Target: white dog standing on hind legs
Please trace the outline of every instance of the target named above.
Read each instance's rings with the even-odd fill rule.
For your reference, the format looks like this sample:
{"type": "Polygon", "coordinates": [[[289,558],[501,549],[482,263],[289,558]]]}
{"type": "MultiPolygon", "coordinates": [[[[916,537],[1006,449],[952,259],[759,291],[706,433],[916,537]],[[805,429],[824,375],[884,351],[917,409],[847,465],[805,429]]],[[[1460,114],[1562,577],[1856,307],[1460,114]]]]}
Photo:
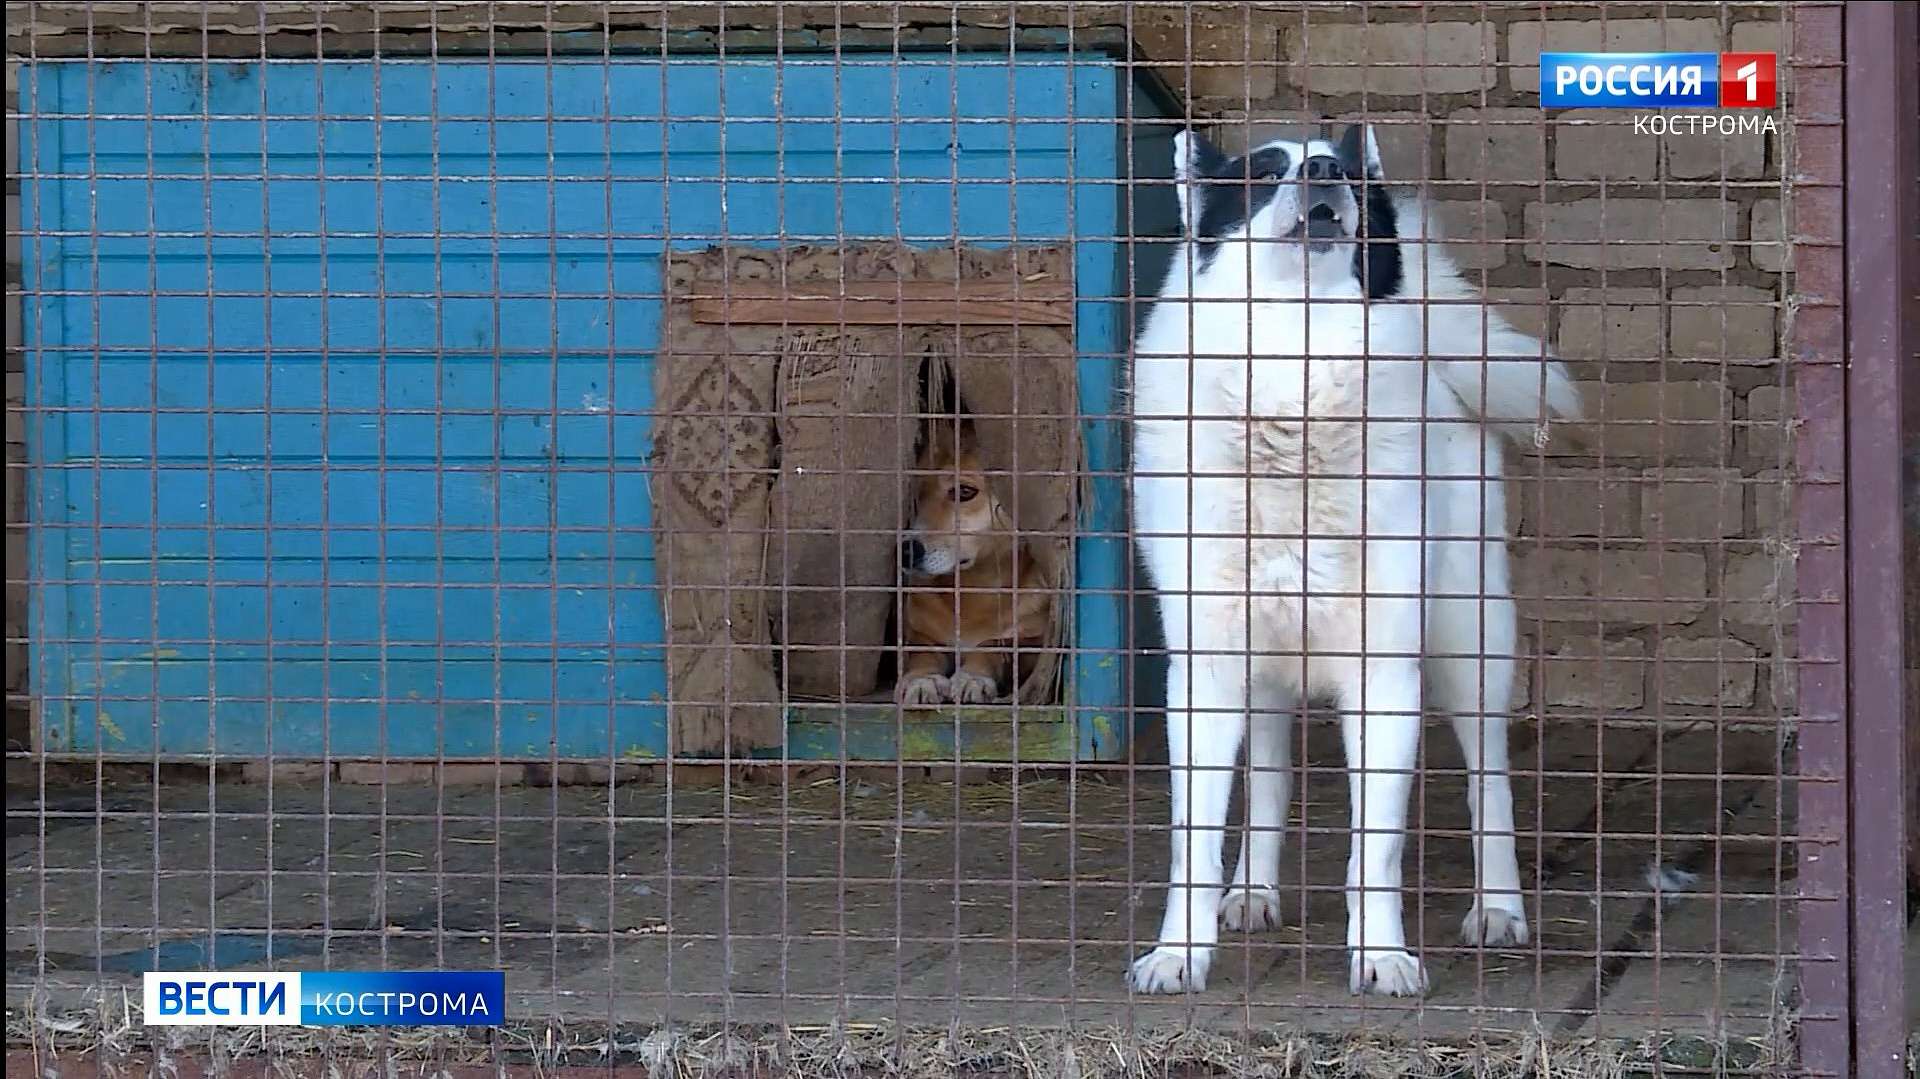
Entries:
{"type": "Polygon", "coordinates": [[[1404,938],[1401,862],[1424,706],[1449,714],[1469,767],[1476,893],[1461,933],[1470,944],[1517,945],[1529,938],[1520,892],[1506,749],[1517,621],[1509,587],[1500,441],[1579,414],[1578,394],[1558,363],[1484,305],[1428,239],[1434,236],[1418,199],[1388,197],[1372,132],[1355,126],[1338,142],[1273,142],[1231,159],[1189,132],[1174,138],[1184,239],[1138,342],[1133,374],[1135,531],[1161,611],[1170,657],[1167,690],[1173,838],[1168,904],[1157,947],[1132,965],[1131,982],[1142,993],[1204,989],[1219,930],[1277,926],[1280,842],[1290,797],[1290,715],[1303,697],[1335,699],[1341,710],[1354,836],[1346,877],[1351,991],[1410,996],[1426,990],[1426,974],[1404,938]],[[1246,832],[1231,888],[1223,893],[1223,830],[1244,730],[1251,769],[1246,832]]]}

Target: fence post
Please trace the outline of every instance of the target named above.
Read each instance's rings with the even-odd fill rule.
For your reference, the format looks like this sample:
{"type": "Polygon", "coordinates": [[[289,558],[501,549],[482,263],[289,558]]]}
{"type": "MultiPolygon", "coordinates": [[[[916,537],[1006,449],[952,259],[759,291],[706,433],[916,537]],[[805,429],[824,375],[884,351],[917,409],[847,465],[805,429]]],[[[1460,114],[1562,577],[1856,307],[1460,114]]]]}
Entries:
{"type": "Polygon", "coordinates": [[[1902,366],[1918,344],[1908,316],[1913,288],[1914,175],[1917,165],[1915,45],[1920,42],[1913,4],[1860,3],[1847,8],[1844,43],[1846,62],[1845,124],[1847,364],[1845,406],[1847,450],[1847,694],[1851,821],[1848,838],[1851,888],[1851,1007],[1856,1075],[1904,1076],[1907,1035],[1903,953],[1906,887],[1903,828],[1911,778],[1903,775],[1908,719],[1904,708],[1901,461],[1902,366]]]}

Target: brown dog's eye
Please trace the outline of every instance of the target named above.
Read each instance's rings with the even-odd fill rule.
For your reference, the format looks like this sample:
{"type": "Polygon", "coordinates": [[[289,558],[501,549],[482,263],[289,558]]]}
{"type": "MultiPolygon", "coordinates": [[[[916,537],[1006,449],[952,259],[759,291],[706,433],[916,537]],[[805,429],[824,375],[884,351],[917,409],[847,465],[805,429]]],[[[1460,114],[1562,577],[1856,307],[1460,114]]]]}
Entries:
{"type": "Polygon", "coordinates": [[[967,502],[972,500],[977,497],[978,491],[976,487],[962,484],[955,489],[955,496],[959,502],[967,502]]]}

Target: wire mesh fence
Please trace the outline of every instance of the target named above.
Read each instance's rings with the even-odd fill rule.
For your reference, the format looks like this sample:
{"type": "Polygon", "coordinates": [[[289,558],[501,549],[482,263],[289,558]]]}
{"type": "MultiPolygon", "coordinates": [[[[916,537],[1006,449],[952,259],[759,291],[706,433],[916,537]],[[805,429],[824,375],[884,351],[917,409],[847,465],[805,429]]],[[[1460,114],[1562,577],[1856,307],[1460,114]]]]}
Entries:
{"type": "Polygon", "coordinates": [[[10,4],[8,9],[7,983],[10,1045],[123,1057],[637,1066],[656,1074],[1137,1074],[1178,1065],[1224,1074],[1835,1074],[1850,958],[1830,930],[1846,891],[1845,703],[1831,626],[1844,623],[1838,411],[1795,390],[1839,378],[1832,292],[1799,289],[1797,260],[1837,265],[1839,4],[598,4],[10,4]],[[125,997],[148,969],[505,969],[512,1020],[495,1032],[178,1032],[141,1028],[125,997]],[[1540,108],[1539,54],[1574,49],[1762,54],[1778,105],[1686,115],[1540,108]]]}

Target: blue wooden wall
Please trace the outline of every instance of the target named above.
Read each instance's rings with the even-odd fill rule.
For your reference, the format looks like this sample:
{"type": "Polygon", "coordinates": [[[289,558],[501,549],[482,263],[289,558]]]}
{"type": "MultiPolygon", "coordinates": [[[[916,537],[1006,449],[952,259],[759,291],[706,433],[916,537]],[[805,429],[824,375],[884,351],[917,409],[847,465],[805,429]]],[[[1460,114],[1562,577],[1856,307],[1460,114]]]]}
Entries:
{"type": "MultiPolygon", "coordinates": [[[[651,757],[664,752],[661,606],[654,584],[647,471],[662,250],[720,243],[1077,241],[1083,410],[1113,414],[1127,320],[1120,233],[1127,80],[1105,56],[1060,53],[1031,58],[938,55],[891,58],[548,62],[106,63],[29,65],[21,76],[30,435],[35,474],[33,674],[48,749],[125,754],[651,757]]],[[[1074,697],[1085,755],[1117,755],[1125,565],[1118,481],[1103,479],[1080,551],[1074,697]]],[[[1095,470],[1119,467],[1117,427],[1093,421],[1086,432],[1095,470]]]]}

